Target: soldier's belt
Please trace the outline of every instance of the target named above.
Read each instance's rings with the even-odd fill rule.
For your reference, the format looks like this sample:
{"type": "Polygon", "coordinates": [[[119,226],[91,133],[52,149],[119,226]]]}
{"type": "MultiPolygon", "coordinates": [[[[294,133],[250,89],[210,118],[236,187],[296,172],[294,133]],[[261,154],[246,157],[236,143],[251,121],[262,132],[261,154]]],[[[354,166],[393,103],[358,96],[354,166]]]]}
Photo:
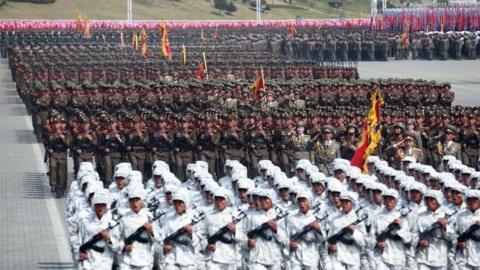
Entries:
{"type": "Polygon", "coordinates": [[[130,151],[133,152],[145,152],[146,149],[143,147],[132,147],[130,151]]]}

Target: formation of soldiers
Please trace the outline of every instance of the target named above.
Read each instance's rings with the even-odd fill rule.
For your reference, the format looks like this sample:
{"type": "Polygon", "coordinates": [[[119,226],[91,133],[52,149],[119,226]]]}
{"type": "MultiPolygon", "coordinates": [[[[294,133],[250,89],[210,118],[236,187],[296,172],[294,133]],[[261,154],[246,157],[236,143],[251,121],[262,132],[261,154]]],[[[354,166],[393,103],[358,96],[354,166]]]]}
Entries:
{"type": "MultiPolygon", "coordinates": [[[[180,44],[185,43],[192,61],[185,64],[182,58],[168,61],[161,59],[158,46],[151,45],[147,59],[128,45],[120,46],[120,31],[96,31],[88,41],[71,32],[4,32],[2,52],[8,57],[19,94],[32,115],[35,134],[45,146],[45,160],[48,164],[50,184],[57,197],[66,196],[66,215],[72,253],[79,269],[247,269],[251,270],[304,269],[479,269],[480,187],[479,183],[480,107],[452,106],[454,94],[449,84],[408,79],[360,80],[354,64],[318,63],[319,59],[294,49],[285,56],[274,52],[277,44],[294,44],[300,35],[308,38],[328,31],[320,28],[309,34],[305,28],[290,36],[278,29],[209,29],[206,41],[191,29],[173,29],[171,39],[175,54],[181,54],[180,44]],[[382,140],[375,154],[367,160],[368,175],[349,163],[361,138],[371,92],[379,89],[387,103],[382,110],[382,140]],[[71,156],[74,164],[74,179],[67,192],[68,164],[71,156]],[[199,70],[203,52],[207,52],[209,69],[199,70]],[[304,59],[283,64],[290,57],[304,59]],[[265,87],[257,89],[259,79],[264,80],[265,87]]],[[[358,33],[363,41],[363,29],[339,29],[340,33],[358,33]]],[[[159,33],[149,32],[149,43],[158,42],[159,33]]],[[[337,57],[322,60],[330,61],[343,60],[337,57]]]]}
{"type": "Polygon", "coordinates": [[[269,160],[259,160],[253,177],[248,177],[248,168],[237,160],[226,160],[222,178],[210,174],[208,163],[201,161],[187,164],[184,178],[177,178],[164,161],[158,160],[152,166],[152,177],[144,182],[140,171],[132,170],[131,163],[120,163],[115,167],[114,182],[105,188],[91,162],[81,162],[76,180],[72,183],[66,202],[66,214],[72,252],[79,269],[180,269],[329,269],[453,269],[470,270],[480,268],[480,173],[450,155],[443,155],[438,169],[416,162],[415,158],[408,156],[401,160],[401,169],[395,169],[377,156],[370,156],[367,161],[368,174],[363,174],[359,168],[351,166],[348,160],[337,158],[332,161],[332,174],[326,174],[307,159],[299,159],[291,176],[269,160]]]}
{"type": "MultiPolygon", "coordinates": [[[[398,60],[405,59],[421,59],[432,60],[463,59],[474,60],[480,53],[480,33],[476,31],[450,31],[446,32],[436,31],[373,31],[366,27],[298,27],[293,35],[287,28],[259,27],[257,28],[219,28],[202,30],[196,29],[171,29],[169,39],[176,56],[180,54],[182,45],[207,48],[211,46],[226,45],[233,49],[248,50],[255,52],[268,52],[277,55],[282,55],[290,59],[302,59],[318,61],[386,61],[393,58],[398,60]]],[[[117,46],[122,43],[130,44],[133,36],[136,32],[129,30],[99,30],[92,33],[90,39],[84,39],[80,33],[65,30],[57,31],[40,30],[36,31],[6,31],[0,33],[0,43],[4,56],[8,49],[18,45],[29,45],[62,44],[66,47],[71,44],[113,44],[117,46]]],[[[152,45],[159,45],[161,38],[160,31],[148,31],[148,43],[152,45]]]]}

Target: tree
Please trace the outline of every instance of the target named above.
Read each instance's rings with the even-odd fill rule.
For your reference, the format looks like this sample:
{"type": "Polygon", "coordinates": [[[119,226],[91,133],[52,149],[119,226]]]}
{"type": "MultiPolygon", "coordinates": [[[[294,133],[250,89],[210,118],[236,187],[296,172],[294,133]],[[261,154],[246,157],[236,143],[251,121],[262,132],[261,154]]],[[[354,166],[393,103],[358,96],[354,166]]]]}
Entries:
{"type": "Polygon", "coordinates": [[[227,10],[228,5],[227,0],[214,0],[214,6],[216,9],[223,10],[227,10]]]}
{"type": "Polygon", "coordinates": [[[231,13],[237,11],[237,9],[233,2],[230,2],[228,5],[226,11],[227,9],[227,12],[231,13]]]}

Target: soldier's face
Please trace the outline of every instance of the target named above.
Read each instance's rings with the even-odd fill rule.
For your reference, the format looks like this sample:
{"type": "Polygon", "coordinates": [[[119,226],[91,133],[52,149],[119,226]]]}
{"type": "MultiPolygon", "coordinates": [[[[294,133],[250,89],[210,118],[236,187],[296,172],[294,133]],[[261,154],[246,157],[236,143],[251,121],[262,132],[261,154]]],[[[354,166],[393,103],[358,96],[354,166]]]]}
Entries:
{"type": "Polygon", "coordinates": [[[221,197],[215,197],[215,201],[214,202],[215,206],[219,211],[223,211],[227,206],[227,202],[225,198],[221,197]]]}
{"type": "Polygon", "coordinates": [[[476,198],[467,198],[467,199],[466,203],[469,209],[473,212],[477,211],[480,207],[480,199],[476,198]]]}
{"type": "Polygon", "coordinates": [[[244,203],[248,203],[248,198],[247,189],[245,189],[241,188],[243,189],[238,189],[238,193],[239,197],[243,204],[244,203]]]}
{"type": "Polygon", "coordinates": [[[376,204],[381,204],[382,200],[382,192],[379,190],[373,190],[372,193],[372,198],[373,202],[378,203],[376,204]]]}
{"type": "Polygon", "coordinates": [[[185,204],[183,201],[178,200],[174,200],[173,202],[176,213],[180,215],[184,213],[185,213],[186,209],[185,204]]]}
{"type": "Polygon", "coordinates": [[[394,198],[389,196],[385,196],[387,197],[383,197],[383,202],[386,208],[390,211],[394,209],[396,205],[396,202],[394,198]]]}
{"type": "Polygon", "coordinates": [[[154,179],[154,183],[156,188],[160,188],[162,185],[162,180],[161,176],[154,176],[153,181],[154,179]]]}
{"type": "Polygon", "coordinates": [[[323,185],[323,184],[316,182],[317,183],[313,183],[312,186],[313,190],[316,195],[320,195],[324,192],[325,188],[323,185]]]}
{"type": "Polygon", "coordinates": [[[345,180],[346,176],[344,171],[342,170],[335,170],[334,173],[335,177],[339,180],[343,182],[345,180]]]}
{"type": "Polygon", "coordinates": [[[414,202],[418,204],[422,201],[422,193],[416,190],[411,190],[410,193],[410,199],[414,202]]]}
{"type": "Polygon", "coordinates": [[[345,214],[349,213],[353,208],[353,203],[349,200],[341,200],[340,203],[341,201],[342,212],[345,214]]]}
{"type": "Polygon", "coordinates": [[[133,198],[129,199],[130,206],[133,212],[138,213],[143,207],[143,201],[139,198],[133,198]]]}
{"type": "Polygon", "coordinates": [[[326,140],[331,140],[332,138],[332,133],[328,132],[324,132],[323,135],[323,139],[326,140]]]}
{"type": "Polygon", "coordinates": [[[106,212],[107,208],[107,205],[105,204],[95,204],[95,212],[97,216],[97,217],[101,218],[106,212]]]}
{"type": "Polygon", "coordinates": [[[287,188],[283,188],[279,190],[279,194],[282,200],[286,202],[289,200],[289,189],[287,188]]]}
{"type": "Polygon", "coordinates": [[[338,209],[341,206],[340,199],[339,200],[340,194],[340,192],[330,192],[330,194],[329,198],[330,202],[336,206],[338,209]]]}
{"type": "Polygon", "coordinates": [[[260,197],[260,202],[261,208],[265,211],[267,211],[272,208],[272,201],[267,197],[260,197]]]}
{"type": "Polygon", "coordinates": [[[425,199],[426,205],[428,209],[429,210],[433,212],[438,209],[439,205],[439,204],[436,199],[429,197],[428,197],[425,199]]]}
{"type": "Polygon", "coordinates": [[[309,201],[305,198],[298,198],[297,201],[297,205],[301,213],[306,214],[308,211],[310,207],[309,201]]]}
{"type": "Polygon", "coordinates": [[[452,191],[452,200],[455,205],[461,205],[463,202],[463,197],[462,193],[455,190],[456,191],[452,191]]]}
{"type": "Polygon", "coordinates": [[[115,181],[118,189],[123,190],[121,189],[125,188],[126,184],[126,179],[122,177],[119,177],[115,178],[115,181]]]}

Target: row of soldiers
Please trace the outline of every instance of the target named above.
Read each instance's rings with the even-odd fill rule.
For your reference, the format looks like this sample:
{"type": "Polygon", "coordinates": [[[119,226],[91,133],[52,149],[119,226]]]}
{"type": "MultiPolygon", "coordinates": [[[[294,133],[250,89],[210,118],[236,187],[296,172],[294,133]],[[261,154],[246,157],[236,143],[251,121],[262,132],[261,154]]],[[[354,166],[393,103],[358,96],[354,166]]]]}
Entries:
{"type": "MultiPolygon", "coordinates": [[[[258,160],[267,159],[271,160],[286,172],[290,172],[298,159],[308,159],[326,173],[331,173],[332,168],[328,166],[333,159],[341,157],[350,160],[353,156],[362,136],[363,112],[357,111],[351,115],[339,113],[336,109],[330,108],[330,114],[308,115],[304,113],[288,114],[269,114],[263,115],[258,110],[243,116],[235,112],[223,113],[214,109],[209,109],[202,113],[188,112],[183,115],[170,111],[161,116],[145,110],[133,114],[126,111],[111,114],[105,111],[90,116],[78,110],[68,119],[58,111],[50,111],[43,126],[38,129],[42,134],[50,169],[51,186],[60,197],[66,189],[68,156],[73,157],[75,174],[81,162],[86,161],[94,162],[102,180],[111,184],[114,166],[127,160],[134,168],[147,176],[152,172],[148,169],[155,160],[160,159],[166,161],[177,175],[183,178],[186,165],[195,160],[205,161],[209,166],[211,175],[222,176],[222,169],[227,159],[240,160],[247,165],[251,174],[255,171],[254,167],[258,160]]],[[[446,115],[439,116],[430,114],[426,117],[419,112],[416,118],[405,119],[405,115],[383,112],[382,139],[378,153],[398,169],[400,160],[409,155],[420,161],[438,167],[442,155],[452,155],[475,169],[479,158],[480,127],[478,120],[479,108],[472,108],[472,114],[446,115]]]]}
{"type": "Polygon", "coordinates": [[[268,160],[261,160],[256,164],[255,178],[247,177],[247,167],[237,160],[226,160],[223,177],[217,179],[209,173],[208,163],[200,161],[187,165],[185,179],[177,178],[163,160],[156,161],[152,168],[152,177],[144,182],[140,172],[133,170],[129,162],[116,165],[113,183],[105,188],[90,162],[83,162],[66,198],[66,215],[72,253],[78,269],[140,269],[144,270],[157,269],[229,269],[233,270],[282,269],[288,270],[307,269],[323,270],[352,269],[446,269],[472,270],[480,267],[480,172],[467,167],[454,157],[443,156],[440,171],[409,158],[404,158],[401,169],[394,169],[376,155],[367,159],[368,174],[364,174],[347,160],[337,158],[330,164],[333,169],[332,174],[324,174],[310,161],[302,159],[297,162],[292,178],[268,160]]]}
{"type": "MultiPolygon", "coordinates": [[[[354,28],[330,27],[323,28],[307,27],[297,28],[293,33],[282,28],[207,29],[207,35],[202,35],[198,29],[172,29],[169,36],[171,47],[180,53],[182,45],[205,46],[205,47],[219,45],[236,46],[257,52],[271,52],[277,55],[283,55],[291,59],[308,59],[318,61],[386,61],[390,58],[401,59],[437,59],[441,60],[452,59],[475,59],[480,54],[479,33],[466,31],[434,32],[382,32],[372,31],[365,27],[354,28]]],[[[3,32],[0,39],[4,52],[18,44],[37,44],[88,43],[121,44],[124,38],[123,44],[129,44],[136,32],[129,30],[95,30],[90,39],[83,39],[80,34],[66,31],[50,32],[18,32],[14,34],[10,32],[3,32]],[[65,35],[63,40],[58,39],[65,35]]],[[[160,44],[161,36],[158,30],[148,30],[148,44],[160,44]]]]}

